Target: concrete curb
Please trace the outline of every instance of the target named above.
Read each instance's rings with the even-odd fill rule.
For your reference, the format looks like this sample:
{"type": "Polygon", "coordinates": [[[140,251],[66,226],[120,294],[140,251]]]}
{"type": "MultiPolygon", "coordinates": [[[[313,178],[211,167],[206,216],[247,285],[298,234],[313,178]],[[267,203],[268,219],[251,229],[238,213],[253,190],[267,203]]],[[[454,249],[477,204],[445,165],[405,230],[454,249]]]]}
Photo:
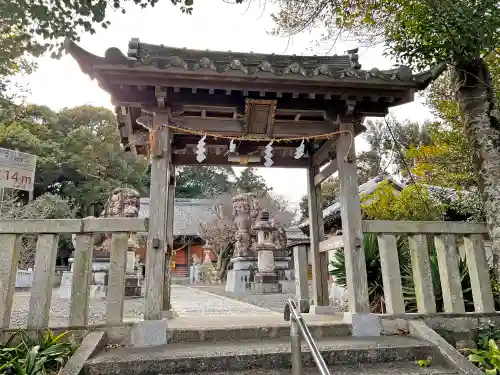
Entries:
{"type": "Polygon", "coordinates": [[[484,375],[482,371],[473,364],[436,332],[423,321],[419,320],[411,320],[408,322],[409,326],[410,334],[415,337],[425,340],[436,346],[445,361],[460,374],[465,375],[484,375]]]}
{"type": "Polygon", "coordinates": [[[86,336],[81,344],[69,360],[64,367],[57,375],[78,375],[83,374],[83,368],[88,359],[89,359],[101,349],[103,348],[106,342],[106,333],[102,331],[100,332],[92,332],[87,335],[86,336]]]}

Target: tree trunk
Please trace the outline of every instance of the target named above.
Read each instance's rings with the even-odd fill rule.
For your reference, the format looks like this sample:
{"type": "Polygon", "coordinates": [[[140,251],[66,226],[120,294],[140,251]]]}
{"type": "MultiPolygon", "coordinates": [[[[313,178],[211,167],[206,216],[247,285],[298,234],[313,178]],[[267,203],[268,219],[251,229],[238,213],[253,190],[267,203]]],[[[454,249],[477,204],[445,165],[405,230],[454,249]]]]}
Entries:
{"type": "Polygon", "coordinates": [[[217,279],[219,282],[223,282],[226,278],[229,262],[233,254],[234,248],[234,243],[228,243],[219,253],[218,257],[217,266],[217,279]]]}
{"type": "Polygon", "coordinates": [[[459,105],[463,118],[466,134],[473,147],[478,173],[478,186],[482,195],[487,224],[492,245],[496,279],[500,282],[500,153],[500,117],[498,113],[491,77],[488,67],[482,59],[479,58],[456,66],[453,72],[453,80],[456,85],[459,105]]]}

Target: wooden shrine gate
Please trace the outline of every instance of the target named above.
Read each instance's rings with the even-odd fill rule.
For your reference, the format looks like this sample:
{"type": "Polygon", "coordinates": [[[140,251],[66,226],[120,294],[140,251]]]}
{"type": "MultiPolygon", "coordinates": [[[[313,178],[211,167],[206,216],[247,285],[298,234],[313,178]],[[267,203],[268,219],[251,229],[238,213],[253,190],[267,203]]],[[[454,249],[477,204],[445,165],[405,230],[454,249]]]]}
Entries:
{"type": "Polygon", "coordinates": [[[413,100],[415,91],[425,88],[440,71],[434,70],[414,75],[406,66],[384,72],[377,69],[361,70],[356,49],[341,56],[296,56],[190,50],[147,44],[132,38],[126,57],[118,48],[109,48],[103,57],[95,56],[71,42],[66,42],[66,48],[79,64],[83,72],[96,79],[101,87],[110,94],[115,105],[123,144],[132,153],[151,156],[151,202],[146,260],[146,295],[144,319],[149,320],[161,319],[163,310],[170,310],[170,267],[173,238],[173,207],[175,180],[175,167],[183,165],[256,166],[307,168],[314,304],[318,306],[328,306],[327,253],[319,250],[324,238],[321,193],[321,183],[335,172],[339,173],[344,245],[350,312],[368,312],[369,308],[364,253],[359,244],[362,232],[354,137],[364,130],[362,123],[366,116],[385,116],[391,106],[404,104],[413,100]]]}

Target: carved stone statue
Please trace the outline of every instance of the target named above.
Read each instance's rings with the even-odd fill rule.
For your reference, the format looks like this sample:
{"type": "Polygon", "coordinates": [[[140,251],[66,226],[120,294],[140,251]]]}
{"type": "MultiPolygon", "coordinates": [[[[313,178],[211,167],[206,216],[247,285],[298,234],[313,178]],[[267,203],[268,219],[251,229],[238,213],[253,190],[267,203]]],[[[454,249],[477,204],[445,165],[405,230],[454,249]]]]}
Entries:
{"type": "MultiPolygon", "coordinates": [[[[99,218],[115,218],[120,217],[137,218],[139,214],[140,202],[140,195],[136,190],[129,188],[118,188],[113,190],[99,218]]],[[[101,285],[106,285],[106,274],[109,267],[109,254],[102,253],[109,253],[111,246],[111,233],[94,234],[92,269],[93,273],[94,283],[101,285]]],[[[137,297],[141,295],[141,288],[139,284],[139,278],[136,273],[137,259],[135,251],[138,246],[135,232],[129,235],[127,254],[125,285],[125,296],[130,296],[137,297]]],[[[75,247],[76,234],[72,238],[75,247]]]]}
{"type": "Polygon", "coordinates": [[[192,255],[192,257],[193,265],[197,265],[201,264],[201,260],[199,256],[196,254],[192,255]]]}
{"type": "MultiPolygon", "coordinates": [[[[263,210],[260,206],[260,203],[252,193],[247,194],[242,194],[238,195],[233,198],[233,209],[234,223],[237,229],[235,236],[236,241],[235,248],[234,257],[248,256],[255,255],[254,250],[257,238],[257,233],[253,227],[258,220],[259,216],[263,210]]],[[[271,233],[273,243],[277,249],[285,249],[287,242],[286,232],[277,219],[271,217],[269,223],[273,229],[271,233]]]]}
{"type": "MultiPolygon", "coordinates": [[[[106,218],[117,217],[123,217],[134,218],[138,217],[140,205],[140,195],[136,190],[129,188],[116,188],[112,193],[105,205],[100,217],[106,218]]],[[[110,251],[111,239],[111,233],[102,234],[99,242],[95,241],[94,250],[101,251],[110,251]]],[[[136,242],[132,235],[128,242],[136,242]]]]}
{"type": "Polygon", "coordinates": [[[271,226],[273,230],[271,233],[271,238],[273,243],[276,247],[278,249],[285,249],[287,244],[287,239],[286,232],[277,219],[271,217],[269,221],[271,226]]]}
{"type": "MultiPolygon", "coordinates": [[[[218,254],[219,280],[222,273],[220,270],[228,270],[225,290],[229,292],[243,293],[248,289],[250,284],[255,285],[254,290],[260,293],[281,291],[280,285],[277,281],[273,252],[286,249],[287,240],[285,231],[276,218],[270,218],[269,212],[261,206],[261,202],[251,193],[235,195],[232,200],[233,216],[233,223],[236,230],[234,234],[235,242],[231,260],[224,256],[224,247],[218,254]],[[258,272],[254,276],[254,282],[250,283],[255,258],[258,258],[258,272]],[[261,223],[263,214],[266,218],[264,224],[261,223]],[[265,234],[265,244],[261,237],[265,234]]],[[[280,271],[284,266],[280,264],[280,271]]]]}
{"type": "MultiPolygon", "coordinates": [[[[112,192],[101,213],[100,218],[125,217],[134,218],[138,217],[140,205],[140,194],[135,190],[131,188],[117,188],[112,192]]],[[[110,251],[111,241],[111,234],[109,233],[94,234],[94,251],[110,251]]],[[[136,242],[134,233],[129,240],[129,245],[134,245],[136,242]]],[[[73,243],[75,246],[75,235],[73,235],[73,243]]]]}
{"type": "Polygon", "coordinates": [[[193,261],[193,276],[194,280],[193,280],[195,284],[199,284],[201,282],[202,270],[201,260],[199,256],[196,254],[195,253],[192,257],[193,261]]]}
{"type": "Polygon", "coordinates": [[[234,257],[248,256],[250,252],[252,244],[251,229],[252,222],[251,213],[251,209],[248,195],[242,194],[234,197],[233,200],[233,210],[234,222],[237,229],[235,236],[236,241],[235,246],[234,257]]]}

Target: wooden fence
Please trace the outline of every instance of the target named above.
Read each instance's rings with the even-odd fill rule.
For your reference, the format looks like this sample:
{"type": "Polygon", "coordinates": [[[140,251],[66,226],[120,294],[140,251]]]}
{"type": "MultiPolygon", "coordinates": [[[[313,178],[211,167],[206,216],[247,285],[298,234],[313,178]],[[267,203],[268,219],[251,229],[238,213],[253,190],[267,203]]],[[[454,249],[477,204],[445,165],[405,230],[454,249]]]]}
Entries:
{"type": "MultiPolygon", "coordinates": [[[[401,235],[408,235],[412,271],[418,312],[425,314],[436,312],[436,305],[428,247],[428,240],[432,237],[436,250],[445,313],[465,313],[465,308],[459,264],[459,253],[457,244],[462,244],[469,273],[475,312],[489,313],[495,311],[495,307],[490,278],[488,260],[486,256],[484,244],[488,231],[485,223],[445,222],[371,221],[362,222],[363,233],[376,233],[378,241],[386,311],[390,314],[405,314],[405,308],[402,281],[398,256],[397,237],[401,235]]],[[[330,237],[320,243],[320,251],[324,252],[343,247],[343,235],[330,237]]],[[[357,239],[357,245],[361,247],[361,239],[357,239]]]]}
{"type": "Polygon", "coordinates": [[[19,254],[21,249],[21,239],[23,235],[38,235],[27,323],[27,329],[40,329],[48,327],[53,285],[55,275],[56,259],[59,234],[76,234],[72,285],[69,316],[69,326],[80,326],[88,324],[90,290],[92,274],[93,233],[111,233],[111,243],[107,301],[106,324],[117,324],[123,321],[126,261],[129,233],[148,232],[148,220],[132,218],[100,218],[79,219],[13,220],[0,220],[0,328],[8,328],[10,324],[19,254]]]}

